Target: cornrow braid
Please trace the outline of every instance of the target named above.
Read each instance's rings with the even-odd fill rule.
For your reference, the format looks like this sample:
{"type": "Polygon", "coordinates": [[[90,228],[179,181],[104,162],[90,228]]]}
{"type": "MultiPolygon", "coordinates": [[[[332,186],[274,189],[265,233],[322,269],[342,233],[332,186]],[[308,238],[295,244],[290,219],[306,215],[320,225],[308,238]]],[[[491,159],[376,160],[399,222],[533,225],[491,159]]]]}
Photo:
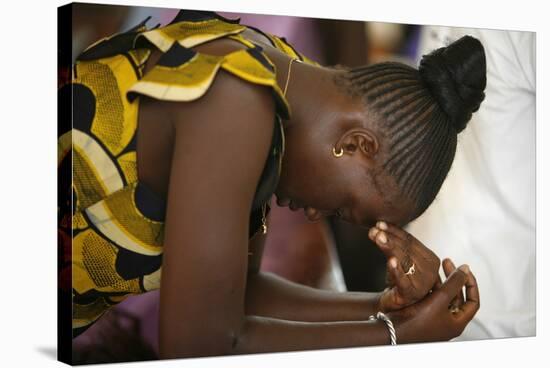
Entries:
{"type": "Polygon", "coordinates": [[[450,165],[444,159],[452,161],[456,147],[456,134],[433,98],[421,80],[418,70],[397,62],[387,62],[350,70],[339,77],[344,79],[344,84],[353,96],[361,96],[366,106],[378,116],[379,127],[386,138],[387,152],[386,160],[381,165],[383,172],[394,178],[402,195],[414,201],[417,212],[422,212],[432,201],[437,193],[450,165]]]}
{"type": "Polygon", "coordinates": [[[384,137],[387,148],[381,167],[381,171],[395,180],[400,195],[415,205],[415,218],[424,212],[437,195],[449,171],[456,152],[458,133],[464,129],[473,112],[477,111],[484,97],[486,67],[483,47],[477,39],[466,36],[452,44],[424,56],[418,69],[396,62],[386,62],[347,70],[341,73],[336,73],[335,82],[353,97],[360,97],[368,110],[374,114],[380,134],[384,137]]]}

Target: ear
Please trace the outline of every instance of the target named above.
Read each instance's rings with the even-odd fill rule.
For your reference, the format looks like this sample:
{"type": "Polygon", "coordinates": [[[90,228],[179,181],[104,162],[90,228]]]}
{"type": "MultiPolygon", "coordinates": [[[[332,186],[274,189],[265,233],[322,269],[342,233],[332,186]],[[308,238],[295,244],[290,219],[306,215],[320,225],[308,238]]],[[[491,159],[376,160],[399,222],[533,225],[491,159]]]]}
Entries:
{"type": "Polygon", "coordinates": [[[346,131],[340,138],[335,146],[336,152],[343,148],[344,154],[362,154],[368,158],[372,158],[379,152],[379,140],[376,134],[371,130],[363,128],[354,128],[346,131]]]}

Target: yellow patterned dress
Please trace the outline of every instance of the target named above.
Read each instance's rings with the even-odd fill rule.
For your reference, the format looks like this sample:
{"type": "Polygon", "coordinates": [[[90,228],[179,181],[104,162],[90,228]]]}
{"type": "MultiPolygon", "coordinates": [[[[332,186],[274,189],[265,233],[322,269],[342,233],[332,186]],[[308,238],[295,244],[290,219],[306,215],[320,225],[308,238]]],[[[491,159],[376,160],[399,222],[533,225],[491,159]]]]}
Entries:
{"type": "MultiPolygon", "coordinates": [[[[250,217],[250,237],[261,227],[261,207],[269,201],[277,184],[284,147],[284,138],[281,120],[289,118],[289,106],[277,84],[275,67],[260,47],[244,37],[241,33],[248,27],[210,12],[180,11],[174,20],[164,27],[149,29],[145,27],[146,20],[130,30],[105,38],[88,47],[78,58],[72,68],[70,82],[59,89],[59,93],[72,101],[70,123],[61,123],[58,141],[58,167],[72,167],[72,179],[66,215],[61,214],[60,226],[72,227],[72,318],[73,338],[83,332],[111,307],[130,295],[142,293],[159,288],[162,265],[165,201],[138,180],[136,161],[136,131],[140,94],[158,99],[184,102],[197,99],[204,95],[218,72],[223,70],[249,82],[271,87],[276,104],[275,122],[270,154],[266,162],[255,196],[250,217]],[[248,47],[220,57],[194,52],[191,47],[226,36],[248,47]],[[156,65],[143,76],[143,68],[154,47],[164,52],[156,65]]],[[[296,51],[282,38],[265,33],[274,46],[289,55],[310,63],[314,63],[296,51]]]]}

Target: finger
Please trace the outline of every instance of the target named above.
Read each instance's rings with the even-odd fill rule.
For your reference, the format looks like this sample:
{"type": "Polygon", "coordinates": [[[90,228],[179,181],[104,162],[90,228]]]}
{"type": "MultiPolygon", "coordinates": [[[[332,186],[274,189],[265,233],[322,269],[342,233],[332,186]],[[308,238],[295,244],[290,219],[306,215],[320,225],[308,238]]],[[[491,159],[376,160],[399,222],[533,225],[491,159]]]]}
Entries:
{"type": "Polygon", "coordinates": [[[370,228],[368,232],[368,236],[371,241],[375,242],[375,240],[377,233],[381,230],[374,226],[370,228]]]}
{"type": "Polygon", "coordinates": [[[395,257],[391,257],[387,262],[386,272],[386,283],[387,285],[392,287],[396,285],[397,280],[395,276],[395,267],[397,267],[398,263],[397,259],[395,257]]]}
{"type": "Polygon", "coordinates": [[[405,277],[395,257],[393,257],[388,260],[387,269],[388,285],[392,285],[385,290],[380,303],[391,306],[391,309],[399,309],[404,307],[413,302],[409,296],[404,295],[403,288],[407,288],[406,284],[407,280],[401,280],[401,277],[405,277]]]}
{"type": "Polygon", "coordinates": [[[394,275],[395,285],[398,286],[398,291],[406,298],[416,300],[424,296],[433,285],[434,279],[434,275],[437,271],[424,257],[414,257],[409,254],[410,247],[402,239],[387,231],[378,229],[375,236],[376,244],[383,253],[389,258],[393,257],[397,258],[399,264],[399,268],[393,269],[394,275]],[[416,275],[408,274],[409,270],[412,270],[412,266],[416,275]]]}
{"type": "MultiPolygon", "coordinates": [[[[461,287],[456,296],[451,302],[452,305],[461,308],[464,303],[464,298],[463,287],[462,289],[461,287]]],[[[443,261],[443,269],[448,268],[449,272],[447,273],[445,274],[449,274],[453,272],[456,268],[454,264],[451,259],[448,258],[443,261]]]]}
{"type": "Polygon", "coordinates": [[[442,284],[442,280],[440,275],[438,272],[437,277],[437,278],[434,285],[432,290],[434,291],[440,289],[443,283],[442,284]]]}
{"type": "Polygon", "coordinates": [[[388,259],[392,257],[396,257],[400,263],[410,262],[410,258],[403,248],[403,244],[400,239],[392,234],[377,228],[372,228],[369,232],[369,237],[373,240],[375,244],[384,254],[388,259]]]}
{"type": "MultiPolygon", "coordinates": [[[[399,244],[405,253],[406,252],[412,258],[414,258],[418,261],[415,263],[423,265],[431,259],[438,259],[433,253],[412,235],[403,229],[392,224],[382,221],[377,221],[376,226],[379,231],[384,231],[394,236],[395,238],[400,240],[399,244]],[[414,257],[414,255],[418,255],[418,257],[414,257]]],[[[427,267],[420,267],[423,269],[427,269],[427,267]]],[[[402,265],[405,267],[408,265],[402,265]]]]}
{"type": "Polygon", "coordinates": [[[476,278],[471,271],[467,274],[466,283],[466,300],[461,308],[463,312],[462,314],[467,320],[471,320],[480,307],[480,301],[479,290],[476,278]]]}
{"type": "Polygon", "coordinates": [[[411,278],[404,274],[402,267],[394,256],[388,262],[388,267],[391,280],[393,281],[394,289],[397,289],[400,295],[406,298],[410,296],[412,289],[413,291],[411,278]]]}
{"type": "Polygon", "coordinates": [[[410,257],[416,259],[418,264],[420,264],[422,269],[429,269],[427,263],[432,260],[437,260],[437,267],[439,267],[439,261],[436,255],[421,242],[416,239],[412,234],[401,228],[390,223],[382,221],[378,221],[376,225],[379,230],[383,230],[393,235],[397,238],[401,240],[401,246],[403,250],[410,254],[410,257]]]}
{"type": "Polygon", "coordinates": [[[380,230],[386,231],[390,233],[404,241],[405,241],[407,237],[407,233],[402,229],[390,223],[383,221],[379,221],[376,223],[376,227],[380,230]]]}
{"type": "MultiPolygon", "coordinates": [[[[433,286],[434,278],[430,273],[435,271],[424,257],[417,257],[413,258],[409,253],[408,245],[400,238],[387,230],[381,230],[380,227],[388,229],[392,227],[383,222],[378,222],[377,227],[370,230],[370,235],[379,249],[384,253],[388,260],[393,257],[397,259],[400,267],[397,269],[393,268],[393,275],[389,275],[392,285],[398,286],[399,293],[404,297],[410,299],[417,299],[424,295],[433,286]],[[417,274],[420,270],[420,275],[412,277],[405,273],[404,270],[409,271],[413,265],[417,274]],[[429,273],[428,278],[421,272],[424,270],[429,273]]],[[[392,268],[388,266],[388,271],[392,268]]]]}
{"type": "Polygon", "coordinates": [[[456,268],[454,264],[449,258],[445,258],[442,262],[442,268],[447,279],[450,275],[456,268]]]}
{"type": "MultiPolygon", "coordinates": [[[[445,258],[442,263],[442,267],[447,278],[456,268],[454,264],[450,258],[445,258]]],[[[455,298],[450,302],[451,306],[453,306],[457,308],[460,308],[464,302],[464,297],[462,287],[457,294],[455,298]]]]}
{"type": "Polygon", "coordinates": [[[448,306],[450,303],[457,295],[464,285],[467,277],[467,273],[469,273],[469,269],[467,265],[463,265],[453,271],[438,291],[438,295],[442,295],[439,297],[442,298],[444,303],[448,306]]]}

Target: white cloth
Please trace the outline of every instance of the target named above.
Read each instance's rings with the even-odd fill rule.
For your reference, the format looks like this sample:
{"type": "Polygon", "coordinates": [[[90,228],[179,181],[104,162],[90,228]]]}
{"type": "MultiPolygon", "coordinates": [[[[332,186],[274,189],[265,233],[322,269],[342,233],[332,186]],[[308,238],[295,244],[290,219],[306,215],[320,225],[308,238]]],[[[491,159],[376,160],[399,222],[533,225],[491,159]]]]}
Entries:
{"type": "Polygon", "coordinates": [[[468,263],[477,278],[480,289],[481,309],[458,340],[467,340],[502,337],[535,336],[535,101],[535,33],[441,27],[425,27],[422,31],[419,54],[425,54],[436,48],[444,46],[466,34],[479,38],[485,48],[487,63],[487,78],[486,99],[460,136],[455,160],[441,191],[434,202],[422,216],[408,226],[408,230],[443,259],[449,256],[457,266],[468,263]]]}

